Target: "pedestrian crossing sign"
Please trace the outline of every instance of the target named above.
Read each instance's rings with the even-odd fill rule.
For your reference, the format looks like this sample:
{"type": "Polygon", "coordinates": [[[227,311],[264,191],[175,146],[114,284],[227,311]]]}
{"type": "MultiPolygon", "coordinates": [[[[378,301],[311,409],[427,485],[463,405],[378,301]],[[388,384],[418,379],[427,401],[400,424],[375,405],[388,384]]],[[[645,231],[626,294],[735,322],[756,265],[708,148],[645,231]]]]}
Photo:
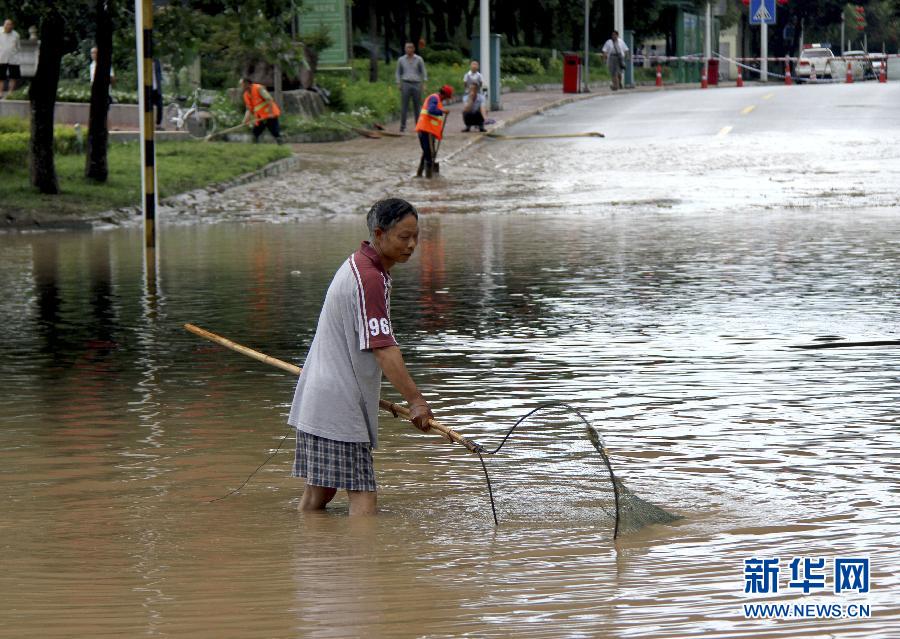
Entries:
{"type": "Polygon", "coordinates": [[[750,24],[776,24],[776,0],[751,0],[750,5],[749,18],[750,24]]]}

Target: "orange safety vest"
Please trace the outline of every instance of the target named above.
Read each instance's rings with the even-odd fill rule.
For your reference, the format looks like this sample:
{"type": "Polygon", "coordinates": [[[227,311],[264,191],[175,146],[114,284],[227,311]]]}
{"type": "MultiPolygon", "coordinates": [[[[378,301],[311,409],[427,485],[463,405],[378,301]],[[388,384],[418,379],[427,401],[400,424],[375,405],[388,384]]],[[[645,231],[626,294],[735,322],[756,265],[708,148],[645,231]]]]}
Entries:
{"type": "Polygon", "coordinates": [[[253,82],[249,92],[243,92],[243,99],[247,109],[254,115],[257,124],[263,120],[279,117],[281,112],[274,100],[269,103],[263,98],[260,92],[262,85],[253,82]]]}
{"type": "MultiPolygon", "coordinates": [[[[431,95],[424,100],[416,128],[416,132],[426,132],[434,136],[438,139],[442,139],[442,130],[443,118],[438,116],[431,115],[426,108],[431,95]]],[[[432,95],[437,97],[437,108],[443,111],[443,107],[440,95],[436,93],[432,95]]]]}

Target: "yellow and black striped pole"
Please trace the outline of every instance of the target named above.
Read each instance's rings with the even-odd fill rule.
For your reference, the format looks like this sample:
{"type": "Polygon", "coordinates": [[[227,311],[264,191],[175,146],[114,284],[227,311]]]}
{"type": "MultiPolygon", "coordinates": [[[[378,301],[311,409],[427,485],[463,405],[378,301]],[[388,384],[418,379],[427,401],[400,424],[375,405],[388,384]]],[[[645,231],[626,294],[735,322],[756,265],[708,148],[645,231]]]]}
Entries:
{"type": "Polygon", "coordinates": [[[142,186],[145,239],[145,246],[151,248],[156,247],[156,201],[157,187],[155,157],[153,103],[152,97],[153,83],[153,48],[152,44],[153,12],[153,0],[135,0],[136,34],[139,61],[138,72],[140,89],[139,94],[139,103],[141,115],[141,140],[142,186]]]}

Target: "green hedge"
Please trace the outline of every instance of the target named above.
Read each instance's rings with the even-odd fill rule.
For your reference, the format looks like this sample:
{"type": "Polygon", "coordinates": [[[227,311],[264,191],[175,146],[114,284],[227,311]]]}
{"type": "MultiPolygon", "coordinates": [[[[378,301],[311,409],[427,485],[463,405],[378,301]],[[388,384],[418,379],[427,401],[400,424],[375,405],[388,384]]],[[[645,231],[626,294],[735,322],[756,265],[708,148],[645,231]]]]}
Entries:
{"type": "MultiPolygon", "coordinates": [[[[30,136],[27,120],[15,118],[1,118],[0,123],[0,167],[9,168],[17,167],[27,163],[29,152],[30,136]],[[25,130],[8,131],[8,129],[18,125],[12,123],[13,119],[24,123],[25,130]]],[[[75,154],[80,151],[76,133],[72,127],[56,126],[54,130],[54,149],[56,153],[63,155],[75,154]]]]}
{"type": "Polygon", "coordinates": [[[538,58],[520,57],[501,57],[501,73],[517,74],[524,75],[534,75],[544,73],[545,69],[538,58]]]}

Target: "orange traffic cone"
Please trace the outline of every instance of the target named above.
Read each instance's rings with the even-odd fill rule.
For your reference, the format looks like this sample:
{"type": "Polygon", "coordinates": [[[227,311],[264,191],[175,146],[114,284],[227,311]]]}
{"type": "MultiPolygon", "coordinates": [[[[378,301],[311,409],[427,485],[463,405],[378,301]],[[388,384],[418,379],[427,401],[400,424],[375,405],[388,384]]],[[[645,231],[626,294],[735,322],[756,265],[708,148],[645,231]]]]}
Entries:
{"type": "Polygon", "coordinates": [[[853,79],[852,64],[848,60],[847,67],[846,82],[849,83],[853,83],[853,79]]]}
{"type": "Polygon", "coordinates": [[[742,69],[738,68],[737,82],[736,85],[738,87],[743,87],[744,85],[742,74],[742,69]]]}
{"type": "Polygon", "coordinates": [[[661,65],[658,64],[656,68],[656,85],[657,87],[661,87],[663,86],[661,69],[661,65]]]}
{"type": "Polygon", "coordinates": [[[705,63],[701,70],[701,88],[704,89],[708,88],[708,82],[706,66],[705,63]]]}
{"type": "Polygon", "coordinates": [[[879,83],[887,83],[887,59],[883,59],[879,75],[879,83]]]}
{"type": "Polygon", "coordinates": [[[790,67],[790,63],[788,59],[789,58],[785,58],[785,85],[789,86],[793,84],[790,67]]]}

